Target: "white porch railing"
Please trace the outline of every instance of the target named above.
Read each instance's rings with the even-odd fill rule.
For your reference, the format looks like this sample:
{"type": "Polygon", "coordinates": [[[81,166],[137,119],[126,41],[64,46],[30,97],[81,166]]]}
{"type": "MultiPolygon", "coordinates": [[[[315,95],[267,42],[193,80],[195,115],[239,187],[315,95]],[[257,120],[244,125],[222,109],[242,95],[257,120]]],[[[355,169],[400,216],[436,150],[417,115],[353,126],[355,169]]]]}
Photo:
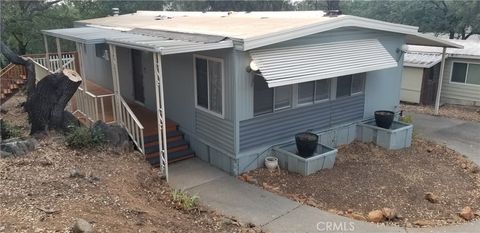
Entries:
{"type": "Polygon", "coordinates": [[[82,87],[79,87],[73,98],[76,102],[76,106],[70,105],[72,112],[78,112],[85,116],[88,121],[88,124],[92,124],[97,121],[100,120],[108,124],[116,122],[115,115],[115,99],[114,94],[96,95],[84,90],[82,87]]]}
{"type": "Polygon", "coordinates": [[[140,151],[140,152],[144,154],[145,153],[144,140],[144,128],[143,126],[131,109],[124,99],[120,96],[120,108],[119,117],[118,122],[119,120],[120,125],[124,126],[130,136],[137,147],[140,151]]]}
{"type": "Polygon", "coordinates": [[[74,70],[78,72],[75,59],[76,57],[76,52],[65,52],[61,54],[61,58],[60,60],[58,54],[49,54],[48,65],[47,62],[46,55],[44,54],[36,54],[26,55],[24,56],[30,57],[36,62],[44,67],[50,67],[50,71],[52,72],[56,72],[62,69],[63,68],[70,69],[74,70]]]}

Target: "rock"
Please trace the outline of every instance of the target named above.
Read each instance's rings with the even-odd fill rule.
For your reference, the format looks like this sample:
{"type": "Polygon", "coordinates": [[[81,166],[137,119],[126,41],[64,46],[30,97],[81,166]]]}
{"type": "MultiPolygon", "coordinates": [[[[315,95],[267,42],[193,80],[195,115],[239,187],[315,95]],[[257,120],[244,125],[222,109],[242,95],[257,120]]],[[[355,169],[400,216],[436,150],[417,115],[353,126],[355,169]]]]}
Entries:
{"type": "Polygon", "coordinates": [[[396,218],[397,216],[395,209],[387,208],[383,208],[382,211],[383,214],[386,219],[391,220],[396,218]]]}
{"type": "Polygon", "coordinates": [[[7,158],[12,156],[14,154],[1,150],[0,151],[0,158],[7,158]]]}
{"type": "Polygon", "coordinates": [[[247,182],[251,184],[257,185],[258,184],[258,180],[254,178],[250,178],[252,179],[248,179],[247,182]]]}
{"type": "Polygon", "coordinates": [[[462,170],[463,169],[467,169],[468,168],[467,164],[463,163],[461,165],[462,170]]]}
{"type": "Polygon", "coordinates": [[[459,216],[468,221],[473,220],[471,219],[475,218],[475,215],[471,208],[468,206],[464,208],[463,208],[461,212],[460,211],[459,216]]]}
{"type": "MultiPolygon", "coordinates": [[[[11,138],[13,139],[4,140],[0,145],[0,150],[3,151],[5,156],[10,154],[11,157],[11,155],[15,156],[24,155],[29,152],[35,150],[38,144],[38,142],[33,138],[24,139],[16,138],[11,138]]],[[[2,157],[4,157],[3,154],[2,157]]]]}
{"type": "Polygon", "coordinates": [[[432,148],[427,148],[427,152],[430,153],[435,149],[432,148]]]}
{"type": "Polygon", "coordinates": [[[86,176],[84,175],[79,171],[77,170],[72,170],[70,173],[69,177],[72,178],[82,178],[86,176]]]}
{"type": "Polygon", "coordinates": [[[103,135],[103,138],[108,145],[112,146],[112,148],[121,152],[128,151],[131,146],[129,136],[127,130],[122,127],[118,125],[114,124],[108,125],[101,121],[96,121],[92,126],[92,131],[95,135],[97,133],[103,135]]]}
{"type": "Polygon", "coordinates": [[[414,225],[421,226],[429,226],[434,224],[431,221],[427,220],[417,220],[413,222],[414,225]]]}
{"type": "Polygon", "coordinates": [[[351,214],[353,213],[353,209],[347,209],[346,213],[351,214]]]}
{"type": "Polygon", "coordinates": [[[93,228],[91,224],[87,221],[83,219],[79,218],[80,219],[77,219],[72,229],[72,232],[75,233],[89,233],[93,232],[93,228]]]}
{"type": "Polygon", "coordinates": [[[367,217],[368,221],[374,222],[377,223],[382,222],[384,220],[384,216],[382,211],[380,210],[375,210],[370,212],[369,212],[367,217]]]}
{"type": "Polygon", "coordinates": [[[475,174],[480,172],[480,169],[478,165],[473,164],[469,169],[470,172],[475,174]]]}
{"type": "Polygon", "coordinates": [[[365,221],[367,220],[362,214],[358,213],[352,213],[348,215],[350,217],[356,220],[365,221]]]}
{"type": "Polygon", "coordinates": [[[438,201],[439,197],[431,192],[427,192],[427,194],[426,192],[424,198],[430,202],[431,203],[438,203],[438,201]]]}

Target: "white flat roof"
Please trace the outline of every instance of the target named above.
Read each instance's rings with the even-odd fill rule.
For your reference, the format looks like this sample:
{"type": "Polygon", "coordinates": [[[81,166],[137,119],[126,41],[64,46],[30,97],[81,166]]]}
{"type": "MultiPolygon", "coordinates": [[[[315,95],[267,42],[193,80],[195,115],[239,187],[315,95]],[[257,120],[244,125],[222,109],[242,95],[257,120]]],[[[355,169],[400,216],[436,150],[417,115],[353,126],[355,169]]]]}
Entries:
{"type": "Polygon", "coordinates": [[[242,50],[249,50],[267,45],[339,28],[346,27],[357,27],[398,33],[406,35],[407,44],[411,44],[452,47],[461,47],[454,43],[418,33],[418,27],[396,24],[348,15],[340,15],[336,17],[325,16],[323,11],[287,11],[265,12],[184,12],[162,11],[139,11],[135,13],[78,21],[78,23],[94,26],[109,27],[113,29],[129,30],[134,29],[146,29],[154,31],[158,31],[226,37],[236,41],[241,41],[242,50]]]}
{"type": "MultiPolygon", "coordinates": [[[[480,59],[480,41],[470,40],[447,39],[446,41],[453,43],[458,44],[463,46],[463,48],[447,48],[446,53],[451,57],[470,57],[475,59],[480,59]]],[[[435,54],[442,53],[442,48],[436,47],[427,46],[409,45],[408,50],[409,53],[414,53],[435,54]]]]}

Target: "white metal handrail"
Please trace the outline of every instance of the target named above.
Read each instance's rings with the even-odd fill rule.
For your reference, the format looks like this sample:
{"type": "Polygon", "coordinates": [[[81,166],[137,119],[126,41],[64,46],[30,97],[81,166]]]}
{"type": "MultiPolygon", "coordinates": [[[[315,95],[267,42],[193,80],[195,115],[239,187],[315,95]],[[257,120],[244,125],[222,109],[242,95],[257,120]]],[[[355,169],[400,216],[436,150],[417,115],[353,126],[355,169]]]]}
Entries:
{"type": "Polygon", "coordinates": [[[143,154],[145,153],[144,146],[144,127],[133,112],[125,100],[120,96],[120,103],[121,101],[119,115],[120,119],[118,119],[119,123],[126,128],[127,131],[130,136],[135,144],[138,148],[143,154]]]}

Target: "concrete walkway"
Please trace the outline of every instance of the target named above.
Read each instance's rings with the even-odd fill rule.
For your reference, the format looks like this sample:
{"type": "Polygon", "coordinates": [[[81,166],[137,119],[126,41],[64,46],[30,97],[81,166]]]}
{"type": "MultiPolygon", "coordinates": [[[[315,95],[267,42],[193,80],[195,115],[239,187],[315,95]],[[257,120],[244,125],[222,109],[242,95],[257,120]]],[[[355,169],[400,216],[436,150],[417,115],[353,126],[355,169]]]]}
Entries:
{"type": "Polygon", "coordinates": [[[465,155],[475,162],[480,165],[480,123],[440,117],[422,114],[406,113],[413,116],[414,131],[421,136],[430,139],[439,143],[445,143],[448,147],[465,155]]]}
{"type": "MultiPolygon", "coordinates": [[[[453,226],[434,228],[405,228],[384,226],[355,220],[337,215],[295,202],[286,198],[266,191],[256,186],[238,180],[198,159],[190,159],[170,165],[170,184],[175,188],[185,190],[192,194],[198,195],[203,204],[227,216],[232,216],[244,223],[252,223],[270,232],[363,232],[367,233],[384,232],[424,233],[429,232],[480,232],[480,221],[453,226]]],[[[480,164],[480,124],[416,114],[412,114],[414,118],[415,131],[421,135],[441,143],[445,143],[450,147],[468,156],[475,161],[480,164]]]]}

